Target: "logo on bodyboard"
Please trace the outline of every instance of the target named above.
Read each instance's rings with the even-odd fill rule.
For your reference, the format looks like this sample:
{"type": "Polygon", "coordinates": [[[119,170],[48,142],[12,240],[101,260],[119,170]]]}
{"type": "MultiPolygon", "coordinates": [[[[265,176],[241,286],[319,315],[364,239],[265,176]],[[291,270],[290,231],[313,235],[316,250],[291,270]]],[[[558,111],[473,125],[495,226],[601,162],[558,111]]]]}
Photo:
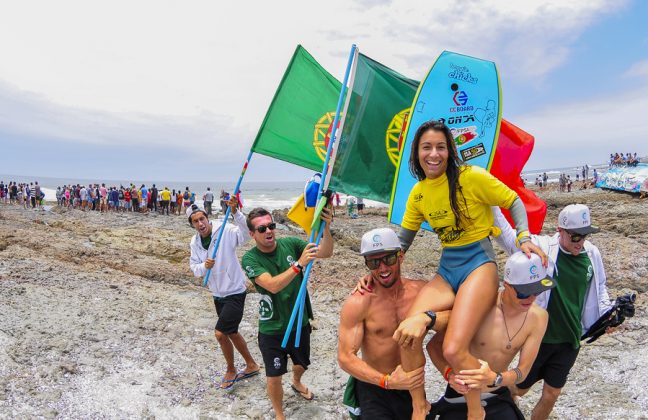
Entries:
{"type": "Polygon", "coordinates": [[[478,157],[486,154],[485,148],[482,142],[472,147],[460,151],[463,161],[465,162],[478,157]]]}
{"type": "Polygon", "coordinates": [[[452,70],[448,75],[450,78],[463,81],[472,84],[477,84],[478,78],[472,75],[469,68],[465,66],[460,66],[450,63],[450,67],[452,70]]]}

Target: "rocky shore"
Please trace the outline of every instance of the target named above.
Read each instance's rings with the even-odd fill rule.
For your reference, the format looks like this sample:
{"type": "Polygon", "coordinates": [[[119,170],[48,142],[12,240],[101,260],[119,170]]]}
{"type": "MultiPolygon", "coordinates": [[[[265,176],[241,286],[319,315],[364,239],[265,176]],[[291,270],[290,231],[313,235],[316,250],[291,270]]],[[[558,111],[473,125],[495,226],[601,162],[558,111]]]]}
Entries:
{"type": "MultiPolygon", "coordinates": [[[[239,382],[228,392],[217,388],[225,365],[213,333],[216,316],[210,296],[188,269],[189,241],[193,233],[184,217],[131,214],[101,214],[71,210],[31,211],[14,206],[0,205],[0,418],[167,418],[272,419],[263,375],[239,382]]],[[[550,206],[543,233],[555,232],[558,211],[567,203],[589,204],[594,222],[602,231],[590,238],[603,254],[611,297],[632,291],[639,292],[636,316],[626,321],[624,330],[584,346],[552,417],[558,419],[646,418],[648,402],[644,378],[648,377],[647,307],[643,295],[648,289],[648,202],[633,195],[599,190],[581,190],[567,194],[550,189],[537,192],[550,206]]],[[[369,209],[356,220],[339,213],[332,226],[336,245],[333,258],[315,263],[311,287],[315,316],[311,365],[303,380],[317,397],[308,403],[292,392],[284,380],[286,415],[296,419],[343,419],[345,415],[341,400],[347,376],[335,363],[339,307],[359,276],[367,271],[358,255],[360,235],[369,229],[387,225],[386,209],[369,209]]],[[[404,275],[414,278],[432,278],[439,256],[439,243],[433,234],[420,232],[405,260],[404,275]]],[[[241,330],[257,360],[262,360],[256,343],[257,293],[250,293],[241,330]]],[[[437,399],[444,386],[442,378],[428,366],[426,388],[430,399],[437,399]]],[[[276,213],[280,235],[305,235],[285,220],[282,212],[276,213]]],[[[521,409],[528,415],[539,394],[539,383],[521,402],[521,409]]],[[[498,250],[500,270],[506,254],[498,250]]],[[[250,244],[239,250],[241,256],[250,244]]]]}

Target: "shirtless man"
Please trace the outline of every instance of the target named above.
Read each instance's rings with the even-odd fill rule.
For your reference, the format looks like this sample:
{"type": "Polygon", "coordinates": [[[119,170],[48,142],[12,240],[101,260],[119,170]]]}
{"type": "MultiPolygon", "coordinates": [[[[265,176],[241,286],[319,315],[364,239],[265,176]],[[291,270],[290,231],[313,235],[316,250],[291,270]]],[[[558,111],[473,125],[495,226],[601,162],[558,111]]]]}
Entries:
{"type": "MultiPolygon", "coordinates": [[[[348,297],[341,309],[338,348],[338,362],[341,368],[351,375],[345,395],[345,402],[351,402],[349,396],[355,396],[356,408],[352,413],[370,419],[395,419],[410,418],[412,413],[412,401],[408,390],[423,385],[423,367],[406,374],[400,365],[399,343],[393,339],[393,335],[401,321],[405,318],[412,303],[425,282],[401,278],[400,268],[403,258],[399,240],[395,232],[387,228],[370,230],[362,236],[361,251],[373,282],[373,294],[355,293],[348,297]],[[358,351],[362,351],[362,359],[358,355],[358,351]]],[[[433,324],[435,328],[446,327],[449,311],[425,314],[428,324],[433,324]]]]}
{"type": "MultiPolygon", "coordinates": [[[[496,304],[486,316],[470,345],[470,352],[480,359],[481,369],[464,370],[457,373],[453,372],[444,358],[442,350],[443,333],[436,334],[428,344],[427,348],[433,363],[449,383],[444,396],[433,406],[433,414],[439,414],[442,420],[465,419],[467,414],[467,407],[462,394],[475,389],[482,389],[481,398],[485,407],[486,419],[506,420],[511,419],[525,419],[512,399],[509,388],[523,381],[529,372],[538,352],[548,321],[548,313],[534,302],[537,295],[556,286],[555,281],[548,277],[539,257],[533,253],[530,258],[518,251],[506,261],[503,289],[499,292],[496,304]],[[517,367],[509,370],[509,364],[519,352],[520,355],[517,367]]],[[[408,334],[404,330],[403,337],[408,334]]]]}

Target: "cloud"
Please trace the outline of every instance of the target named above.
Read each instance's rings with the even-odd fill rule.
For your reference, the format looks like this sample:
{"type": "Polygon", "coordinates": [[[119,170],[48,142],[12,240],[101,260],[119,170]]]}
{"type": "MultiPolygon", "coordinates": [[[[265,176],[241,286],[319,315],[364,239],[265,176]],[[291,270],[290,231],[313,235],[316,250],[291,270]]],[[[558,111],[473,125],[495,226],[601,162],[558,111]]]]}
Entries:
{"type": "MultiPolygon", "coordinates": [[[[365,54],[414,79],[421,79],[443,48],[496,61],[503,77],[538,85],[569,60],[572,46],[581,34],[604,17],[628,6],[628,0],[517,0],[498,0],[449,2],[373,1],[334,0],[318,4],[294,0],[283,2],[215,2],[208,0],[191,0],[181,3],[169,0],[90,2],[82,0],[39,2],[37,14],[31,1],[13,2],[0,13],[0,123],[2,131],[23,139],[52,139],[62,143],[93,146],[94,151],[114,147],[162,148],[176,157],[179,165],[233,164],[237,173],[268,107],[296,45],[301,42],[327,70],[341,80],[351,43],[356,43],[365,54]]],[[[549,109],[524,117],[537,126],[533,133],[543,133],[542,112],[553,118],[563,118],[549,109]]],[[[579,114],[578,104],[560,106],[563,111],[579,114]]],[[[628,74],[642,73],[639,67],[628,74]]],[[[557,133],[547,131],[548,138],[557,133]]]]}
{"type": "Polygon", "coordinates": [[[181,4],[171,1],[114,1],[100,4],[69,0],[41,4],[38,16],[29,2],[15,2],[0,15],[0,51],[3,57],[0,78],[9,81],[22,89],[41,93],[54,102],[83,108],[165,115],[196,115],[207,111],[228,117],[240,124],[258,127],[296,44],[301,43],[337,77],[341,78],[348,51],[355,42],[365,54],[415,79],[422,78],[435,57],[446,49],[495,60],[504,73],[525,80],[541,78],[565,63],[570,53],[570,46],[579,35],[604,15],[612,13],[627,4],[627,0],[518,1],[500,0],[423,3],[398,0],[387,2],[332,0],[325,4],[315,5],[295,0],[275,4],[270,2],[216,2],[196,0],[181,4]]]}
{"type": "Polygon", "coordinates": [[[246,129],[234,126],[226,117],[207,112],[200,115],[186,117],[182,116],[149,115],[141,113],[114,113],[105,111],[82,109],[56,104],[41,96],[0,83],[0,125],[4,133],[12,133],[14,137],[46,138],[79,146],[87,145],[108,146],[127,149],[134,145],[153,148],[162,146],[167,150],[175,151],[185,158],[216,159],[231,159],[244,155],[251,145],[251,133],[246,129]],[[229,147],[223,148],[226,143],[229,147]]]}
{"type": "Polygon", "coordinates": [[[634,78],[648,78],[648,59],[633,64],[624,74],[625,77],[634,78]]]}
{"type": "MultiPolygon", "coordinates": [[[[624,152],[636,152],[640,155],[647,155],[645,139],[648,138],[648,130],[645,123],[645,111],[648,107],[648,78],[641,84],[635,85],[632,89],[607,96],[603,96],[583,101],[575,101],[559,105],[552,105],[533,113],[520,116],[513,122],[535,136],[535,149],[526,167],[534,169],[569,166],[578,163],[605,163],[608,159],[609,153],[624,152]]],[[[645,62],[639,62],[632,66],[627,73],[634,74],[639,69],[645,69],[645,62]]]]}
{"type": "Polygon", "coordinates": [[[396,0],[387,7],[376,7],[357,11],[353,9],[341,12],[340,22],[331,33],[336,34],[348,27],[355,37],[347,37],[350,41],[356,42],[364,53],[414,78],[422,78],[435,57],[444,49],[455,51],[496,61],[505,74],[520,80],[536,80],[545,76],[565,63],[571,52],[571,46],[583,32],[603,17],[623,8],[629,3],[623,0],[611,1],[508,1],[492,0],[488,1],[436,2],[428,7],[423,7],[419,4],[396,0]],[[362,33],[352,22],[361,22],[362,33]]]}

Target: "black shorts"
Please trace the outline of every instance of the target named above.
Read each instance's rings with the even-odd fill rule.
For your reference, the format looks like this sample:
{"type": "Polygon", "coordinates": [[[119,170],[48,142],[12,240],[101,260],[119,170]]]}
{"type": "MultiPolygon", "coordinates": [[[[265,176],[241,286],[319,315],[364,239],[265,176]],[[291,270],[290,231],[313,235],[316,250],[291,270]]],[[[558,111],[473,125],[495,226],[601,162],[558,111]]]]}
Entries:
{"type": "MultiPolygon", "coordinates": [[[[525,420],[523,415],[513,400],[509,389],[505,385],[490,392],[495,395],[482,399],[482,406],[484,407],[486,420],[525,420]]],[[[467,406],[464,398],[448,385],[443,397],[433,404],[431,412],[428,418],[436,418],[437,414],[439,420],[464,420],[467,416],[467,406]],[[454,399],[462,399],[464,402],[450,402],[454,399]]]]}
{"type": "Polygon", "coordinates": [[[238,328],[243,316],[246,292],[241,293],[228,296],[222,298],[214,296],[213,298],[218,318],[215,329],[225,334],[233,334],[238,332],[238,328]]]}
{"type": "Polygon", "coordinates": [[[412,415],[412,400],[409,391],[401,390],[390,390],[381,388],[375,385],[356,380],[356,394],[361,412],[361,419],[391,419],[395,420],[400,419],[410,419],[412,415]]]}
{"type": "Polygon", "coordinates": [[[574,349],[572,345],[568,343],[554,344],[542,343],[539,349],[538,354],[533,364],[529,373],[524,381],[516,386],[521,389],[527,389],[540,380],[544,380],[545,383],[554,388],[563,388],[567,380],[568,375],[577,358],[580,349],[574,349]]]}
{"type": "Polygon", "coordinates": [[[281,376],[287,372],[287,359],[289,355],[294,365],[300,365],[306,370],[310,364],[310,340],[311,328],[310,324],[303,327],[301,331],[300,345],[297,349],[294,345],[295,333],[293,332],[286,348],[282,348],[281,344],[283,340],[284,334],[270,335],[258,332],[258,343],[263,359],[267,378],[281,376]]]}
{"type": "Polygon", "coordinates": [[[360,211],[364,209],[365,205],[363,204],[357,204],[357,209],[360,211]]]}

